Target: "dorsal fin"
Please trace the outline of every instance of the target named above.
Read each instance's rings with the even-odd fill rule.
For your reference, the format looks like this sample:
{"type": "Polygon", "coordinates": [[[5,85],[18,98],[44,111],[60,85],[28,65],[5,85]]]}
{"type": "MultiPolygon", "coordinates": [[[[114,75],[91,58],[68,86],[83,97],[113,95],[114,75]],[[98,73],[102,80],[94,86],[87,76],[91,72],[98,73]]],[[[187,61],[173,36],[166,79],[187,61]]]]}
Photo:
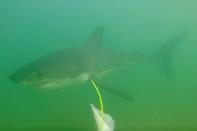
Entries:
{"type": "Polygon", "coordinates": [[[104,30],[104,26],[100,26],[98,27],[93,31],[88,40],[86,44],[86,47],[92,49],[96,48],[96,49],[101,47],[102,39],[103,32],[104,30]]]}

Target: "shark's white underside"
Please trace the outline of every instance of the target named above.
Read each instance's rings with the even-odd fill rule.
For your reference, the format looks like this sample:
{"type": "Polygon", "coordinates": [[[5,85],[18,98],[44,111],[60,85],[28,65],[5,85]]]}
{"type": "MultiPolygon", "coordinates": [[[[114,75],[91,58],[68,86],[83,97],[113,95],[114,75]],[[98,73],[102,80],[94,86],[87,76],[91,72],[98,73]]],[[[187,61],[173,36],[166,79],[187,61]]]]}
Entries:
{"type": "Polygon", "coordinates": [[[45,88],[55,88],[64,86],[69,85],[71,85],[75,83],[79,83],[87,81],[89,78],[89,74],[83,73],[79,76],[77,77],[70,79],[72,78],[62,79],[63,80],[52,79],[44,80],[47,82],[43,82],[46,84],[40,85],[40,87],[45,88]]]}
{"type": "MultiPolygon", "coordinates": [[[[72,85],[77,83],[81,83],[86,81],[90,79],[90,74],[88,73],[83,73],[77,77],[73,78],[59,79],[46,79],[42,81],[42,84],[38,85],[42,88],[45,88],[50,89],[63,87],[68,85],[72,85]]],[[[115,68],[110,68],[112,69],[109,69],[99,73],[98,73],[93,74],[97,77],[95,78],[100,78],[109,73],[115,70],[115,68]]]]}
{"type": "Polygon", "coordinates": [[[86,81],[89,80],[89,76],[91,76],[87,73],[83,73],[77,77],[71,78],[60,78],[62,79],[58,78],[60,79],[54,78],[46,78],[41,81],[38,83],[32,83],[34,82],[29,83],[28,81],[23,81],[22,84],[27,85],[31,85],[29,86],[36,85],[36,87],[39,87],[45,89],[50,89],[61,88],[65,86],[71,85],[77,83],[81,83],[86,81]]]}

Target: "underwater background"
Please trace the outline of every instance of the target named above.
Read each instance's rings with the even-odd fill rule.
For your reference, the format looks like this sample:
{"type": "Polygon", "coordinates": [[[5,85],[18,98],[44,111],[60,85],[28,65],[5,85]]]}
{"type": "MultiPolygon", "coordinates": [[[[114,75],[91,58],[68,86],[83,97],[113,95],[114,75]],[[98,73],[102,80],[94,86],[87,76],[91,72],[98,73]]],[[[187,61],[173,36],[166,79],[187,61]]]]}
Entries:
{"type": "Polygon", "coordinates": [[[27,0],[1,0],[0,3],[0,131],[35,131],[40,130],[53,131],[57,130],[72,131],[97,131],[90,105],[93,104],[99,108],[98,96],[89,81],[80,85],[67,87],[57,90],[46,90],[19,85],[11,82],[7,77],[19,68],[32,61],[60,50],[73,47],[80,47],[84,45],[92,31],[97,27],[101,25],[105,26],[103,42],[103,46],[111,49],[117,52],[134,53],[139,53],[145,55],[149,55],[153,54],[167,41],[181,32],[187,32],[177,49],[173,52],[171,62],[174,79],[168,79],[162,72],[154,62],[134,61],[101,79],[115,88],[123,90],[132,95],[134,99],[132,102],[121,99],[102,90],[102,94],[104,103],[104,111],[112,116],[115,121],[115,131],[197,131],[197,61],[197,7],[196,9],[197,1],[193,0],[27,0]]]}

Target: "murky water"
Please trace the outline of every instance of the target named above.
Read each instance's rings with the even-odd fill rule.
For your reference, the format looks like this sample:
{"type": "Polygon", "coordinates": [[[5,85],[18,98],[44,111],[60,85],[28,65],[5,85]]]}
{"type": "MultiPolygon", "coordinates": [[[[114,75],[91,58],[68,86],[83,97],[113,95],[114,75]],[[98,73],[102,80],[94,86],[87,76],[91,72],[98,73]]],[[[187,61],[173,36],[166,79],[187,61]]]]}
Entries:
{"type": "MultiPolygon", "coordinates": [[[[100,25],[104,25],[105,29],[103,41],[103,46],[117,52],[137,55],[151,56],[172,39],[182,32],[186,32],[179,44],[172,52],[168,53],[170,61],[166,61],[170,66],[170,73],[174,78],[170,78],[166,76],[166,70],[162,70],[158,63],[151,60],[142,60],[137,57],[130,63],[102,78],[102,83],[106,83],[115,89],[124,91],[132,95],[134,99],[133,101],[127,101],[107,92],[102,89],[102,93],[104,104],[104,111],[112,116],[115,121],[115,130],[120,131],[197,131],[197,95],[197,84],[196,80],[197,76],[197,47],[196,45],[197,39],[196,35],[197,31],[196,1],[192,0],[183,1],[177,0],[167,0],[163,1],[153,0],[78,0],[50,0],[46,1],[42,0],[29,1],[21,0],[13,1],[1,0],[0,3],[0,130],[25,131],[36,130],[92,131],[97,130],[90,107],[90,103],[99,108],[98,97],[91,83],[87,82],[80,85],[66,87],[56,90],[46,90],[19,85],[12,82],[7,77],[19,68],[34,60],[60,50],[73,47],[82,47],[86,42],[89,36],[94,29],[100,25]]],[[[164,67],[168,68],[166,62],[164,67]]]]}

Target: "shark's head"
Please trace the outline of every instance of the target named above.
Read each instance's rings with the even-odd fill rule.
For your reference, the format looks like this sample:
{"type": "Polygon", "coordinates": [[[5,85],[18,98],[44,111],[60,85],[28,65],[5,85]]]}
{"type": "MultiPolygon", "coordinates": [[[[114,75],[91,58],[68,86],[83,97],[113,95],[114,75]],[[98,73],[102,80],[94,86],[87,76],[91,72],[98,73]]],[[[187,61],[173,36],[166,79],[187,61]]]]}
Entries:
{"type": "Polygon", "coordinates": [[[36,66],[32,64],[28,64],[30,65],[27,65],[21,68],[15,72],[10,75],[9,78],[12,82],[23,85],[39,87],[45,86],[50,83],[52,84],[53,82],[55,86],[55,84],[54,80],[48,78],[50,77],[46,74],[46,70],[45,69],[41,67],[39,68],[35,68],[36,66]]]}
{"type": "Polygon", "coordinates": [[[89,75],[85,70],[84,67],[84,57],[79,53],[80,51],[76,49],[77,50],[69,50],[64,52],[60,52],[56,54],[49,56],[41,58],[26,65],[19,69],[15,72],[10,75],[9,78],[12,82],[22,85],[34,87],[47,88],[58,88],[70,84],[82,82],[88,79],[89,75]]]}
{"type": "Polygon", "coordinates": [[[10,75],[9,78],[11,81],[16,83],[28,86],[47,88],[62,87],[62,86],[74,83],[82,82],[86,80],[88,80],[90,72],[89,69],[92,70],[92,66],[90,66],[94,64],[90,64],[94,55],[96,51],[100,47],[102,34],[103,30],[103,27],[98,27],[91,35],[86,44],[84,48],[80,48],[68,49],[62,51],[39,59],[23,67],[10,75]]]}
{"type": "Polygon", "coordinates": [[[66,71],[64,70],[65,68],[62,70],[57,70],[56,66],[54,66],[43,68],[30,68],[35,66],[27,65],[13,73],[9,76],[9,79],[13,82],[18,84],[32,87],[49,88],[60,88],[60,87],[76,83],[79,83],[85,81],[89,79],[89,74],[84,72],[81,72],[77,74],[73,74],[73,73],[72,69],[66,70],[66,71]],[[70,73],[68,72],[72,72],[72,74],[70,73]]]}

